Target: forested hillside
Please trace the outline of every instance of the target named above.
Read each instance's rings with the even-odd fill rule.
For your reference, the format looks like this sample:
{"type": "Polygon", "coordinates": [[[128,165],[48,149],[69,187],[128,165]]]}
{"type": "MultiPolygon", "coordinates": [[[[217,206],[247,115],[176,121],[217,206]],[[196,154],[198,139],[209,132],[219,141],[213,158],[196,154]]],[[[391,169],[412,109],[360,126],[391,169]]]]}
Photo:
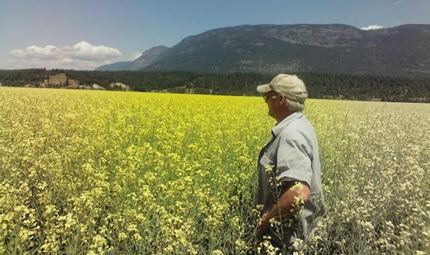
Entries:
{"type": "Polygon", "coordinates": [[[352,26],[338,24],[324,25],[304,25],[248,25],[215,29],[193,36],[189,36],[178,44],[160,54],[154,63],[141,70],[146,71],[183,71],[221,73],[248,72],[255,73],[309,72],[356,74],[383,75],[398,75],[414,77],[418,75],[430,77],[430,25],[405,25],[391,28],[365,31],[352,26]]]}

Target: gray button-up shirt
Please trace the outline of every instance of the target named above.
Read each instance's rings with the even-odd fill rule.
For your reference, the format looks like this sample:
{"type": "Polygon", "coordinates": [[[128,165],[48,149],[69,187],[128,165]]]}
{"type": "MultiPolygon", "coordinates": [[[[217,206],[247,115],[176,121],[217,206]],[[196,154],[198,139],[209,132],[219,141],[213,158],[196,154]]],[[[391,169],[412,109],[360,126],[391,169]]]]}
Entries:
{"type": "Polygon", "coordinates": [[[272,138],[266,146],[261,150],[258,160],[258,190],[255,202],[256,206],[262,206],[261,212],[261,216],[269,210],[277,203],[282,192],[283,187],[282,182],[295,181],[301,181],[307,183],[311,190],[311,195],[300,212],[300,220],[295,220],[291,227],[282,226],[282,237],[279,233],[279,229],[275,230],[271,227],[268,234],[280,241],[291,243],[297,238],[307,240],[315,228],[317,223],[322,217],[325,211],[324,201],[322,191],[319,152],[317,138],[315,131],[308,119],[300,112],[295,112],[277,124],[272,130],[272,138]]]}

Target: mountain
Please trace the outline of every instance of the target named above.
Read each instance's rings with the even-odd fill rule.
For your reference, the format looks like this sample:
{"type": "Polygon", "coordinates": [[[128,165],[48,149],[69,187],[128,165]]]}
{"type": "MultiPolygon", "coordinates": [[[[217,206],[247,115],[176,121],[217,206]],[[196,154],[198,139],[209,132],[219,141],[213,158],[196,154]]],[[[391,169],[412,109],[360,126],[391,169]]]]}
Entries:
{"type": "Polygon", "coordinates": [[[142,53],[142,54],[139,58],[134,61],[133,62],[129,68],[129,70],[139,70],[145,68],[153,63],[154,63],[155,60],[159,59],[159,56],[167,50],[170,48],[163,46],[156,46],[142,53]]]}
{"type": "Polygon", "coordinates": [[[405,25],[392,28],[364,31],[352,26],[337,24],[330,25],[247,25],[210,30],[198,35],[187,37],[178,44],[169,49],[165,49],[157,56],[144,64],[152,63],[139,70],[148,71],[187,71],[220,73],[243,72],[271,73],[288,72],[317,72],[359,74],[408,75],[430,75],[430,25],[405,25]]]}
{"type": "Polygon", "coordinates": [[[124,62],[118,62],[111,64],[103,65],[95,69],[95,71],[116,71],[129,70],[130,67],[133,62],[131,61],[126,61],[124,62]]]}
{"type": "Polygon", "coordinates": [[[124,71],[129,70],[134,71],[142,69],[148,66],[154,62],[163,52],[169,49],[168,47],[162,46],[156,46],[142,53],[140,57],[133,61],[119,62],[111,64],[101,66],[95,69],[95,71],[124,71]]]}

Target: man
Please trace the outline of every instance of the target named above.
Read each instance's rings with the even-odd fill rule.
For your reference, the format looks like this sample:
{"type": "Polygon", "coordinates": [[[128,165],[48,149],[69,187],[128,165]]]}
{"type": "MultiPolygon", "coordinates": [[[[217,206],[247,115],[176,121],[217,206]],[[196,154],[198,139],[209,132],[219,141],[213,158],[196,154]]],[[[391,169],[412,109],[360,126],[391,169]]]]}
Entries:
{"type": "Polygon", "coordinates": [[[296,75],[279,74],[268,84],[258,86],[257,91],[263,94],[264,99],[268,106],[268,114],[278,122],[271,130],[272,138],[260,152],[258,160],[258,189],[255,203],[260,217],[257,229],[257,238],[260,244],[260,252],[282,251],[282,254],[290,253],[303,247],[303,243],[307,241],[325,212],[325,208],[320,177],[320,165],[318,145],[316,134],[311,124],[302,112],[305,107],[304,103],[308,95],[305,85],[296,75]]]}

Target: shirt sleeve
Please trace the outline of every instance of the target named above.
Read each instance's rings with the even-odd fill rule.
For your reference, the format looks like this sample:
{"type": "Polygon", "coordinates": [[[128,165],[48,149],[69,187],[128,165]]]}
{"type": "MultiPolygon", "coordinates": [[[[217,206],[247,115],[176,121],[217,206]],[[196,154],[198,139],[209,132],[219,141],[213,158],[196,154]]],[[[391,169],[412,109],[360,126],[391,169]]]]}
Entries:
{"type": "Polygon", "coordinates": [[[277,174],[280,181],[289,181],[294,180],[306,182],[311,187],[312,173],[312,155],[309,154],[310,149],[306,142],[302,141],[299,137],[298,139],[285,139],[281,141],[278,149],[277,156],[277,174]]]}

